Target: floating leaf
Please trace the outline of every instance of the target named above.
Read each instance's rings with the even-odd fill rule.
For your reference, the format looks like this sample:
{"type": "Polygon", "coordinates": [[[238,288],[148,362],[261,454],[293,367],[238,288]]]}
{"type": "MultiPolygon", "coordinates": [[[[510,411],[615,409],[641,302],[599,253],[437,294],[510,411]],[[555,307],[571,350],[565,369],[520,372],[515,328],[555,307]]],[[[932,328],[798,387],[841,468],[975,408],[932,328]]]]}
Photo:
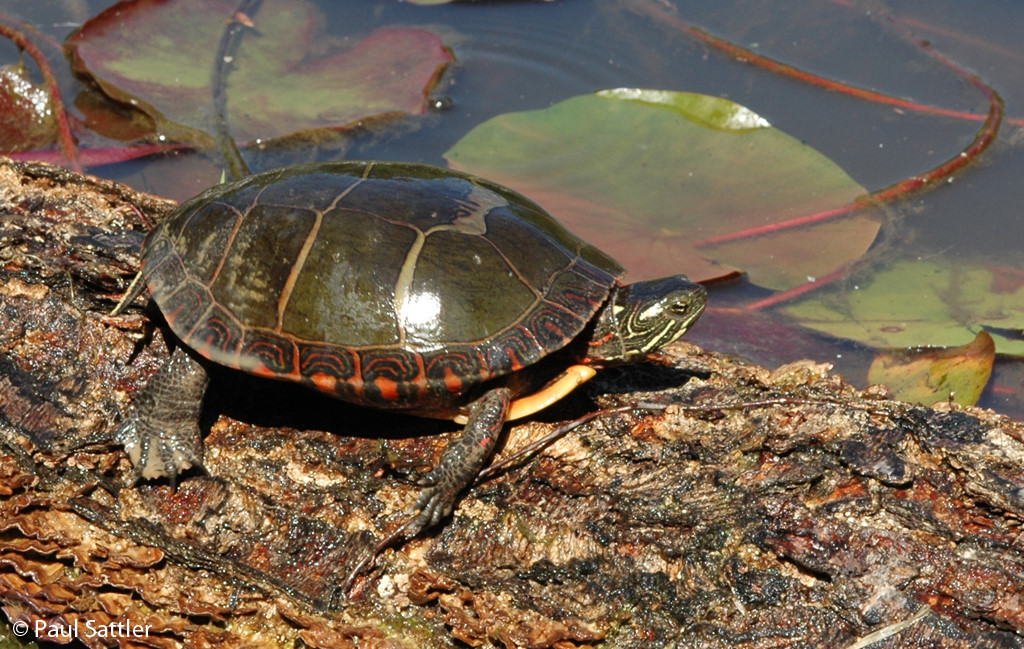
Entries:
{"type": "Polygon", "coordinates": [[[153,139],[157,137],[154,121],[144,113],[128,106],[110,101],[108,97],[97,89],[86,86],[75,97],[75,108],[81,113],[85,125],[89,130],[108,138],[124,142],[131,142],[142,139],[153,139]]]}
{"type": "Polygon", "coordinates": [[[1024,276],[1018,271],[976,263],[941,263],[930,261],[902,261],[877,272],[860,285],[851,288],[831,287],[782,310],[806,326],[840,337],[847,338],[878,347],[958,346],[973,338],[982,327],[992,333],[998,353],[1024,355],[1024,276]]]}
{"type": "MultiPolygon", "coordinates": [[[[318,26],[323,21],[306,0],[278,0],[262,3],[231,62],[228,80],[228,109],[231,134],[242,143],[323,129],[340,130],[361,122],[426,111],[426,95],[452,57],[437,35],[420,29],[380,29],[346,50],[318,48],[318,26]]],[[[180,0],[170,3],[159,0],[136,0],[119,3],[90,20],[68,40],[76,71],[93,77],[105,93],[119,101],[138,107],[156,120],[160,130],[173,137],[201,141],[213,125],[212,71],[221,36],[238,3],[233,0],[180,0]]]]}
{"type": "Polygon", "coordinates": [[[973,405],[977,403],[990,377],[995,357],[995,343],[987,332],[981,331],[972,342],[961,347],[947,349],[931,348],[920,350],[891,350],[882,353],[874,360],[869,370],[868,378],[871,383],[884,384],[902,401],[929,405],[952,398],[957,403],[963,405],[973,405]]]}
{"type": "Polygon", "coordinates": [[[50,106],[50,97],[47,90],[31,82],[24,66],[0,66],[0,151],[9,152],[31,150],[49,145],[56,141],[57,133],[56,121],[50,106]]]}
{"type": "Polygon", "coordinates": [[[754,112],[727,100],[696,94],[649,90],[618,89],[569,99],[547,109],[497,116],[473,130],[445,155],[452,165],[502,182],[532,197],[581,236],[610,252],[629,268],[632,279],[685,272],[696,278],[715,277],[738,267],[750,273],[752,282],[776,289],[792,288],[841,267],[862,255],[874,239],[880,224],[862,214],[712,245],[712,237],[745,231],[840,207],[866,192],[825,156],[774,128],[754,112]]]}

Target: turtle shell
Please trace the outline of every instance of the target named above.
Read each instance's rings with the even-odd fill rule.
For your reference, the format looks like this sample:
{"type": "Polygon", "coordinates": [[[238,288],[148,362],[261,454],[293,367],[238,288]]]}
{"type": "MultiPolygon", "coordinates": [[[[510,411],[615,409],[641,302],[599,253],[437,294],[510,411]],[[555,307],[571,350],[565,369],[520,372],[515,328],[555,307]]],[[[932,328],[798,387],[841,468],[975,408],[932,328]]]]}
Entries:
{"type": "Polygon", "coordinates": [[[617,262],[567,231],[535,203],[506,188],[469,175],[427,165],[377,162],[340,162],[287,167],[212,188],[184,204],[147,237],[143,251],[143,278],[173,332],[187,345],[213,362],[259,375],[305,383],[343,399],[360,404],[434,414],[449,412],[459,397],[478,384],[523,369],[568,344],[588,325],[624,271],[617,262]]]}

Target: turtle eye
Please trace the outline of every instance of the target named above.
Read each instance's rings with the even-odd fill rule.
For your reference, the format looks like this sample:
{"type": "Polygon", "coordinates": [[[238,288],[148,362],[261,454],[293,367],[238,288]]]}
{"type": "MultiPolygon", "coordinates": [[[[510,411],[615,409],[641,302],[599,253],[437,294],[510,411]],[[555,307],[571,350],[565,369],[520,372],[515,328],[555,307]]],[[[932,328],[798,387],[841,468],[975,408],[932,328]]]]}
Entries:
{"type": "Polygon", "coordinates": [[[671,302],[668,308],[672,313],[679,315],[686,315],[692,312],[694,308],[693,300],[681,301],[677,300],[672,302],[671,302]]]}

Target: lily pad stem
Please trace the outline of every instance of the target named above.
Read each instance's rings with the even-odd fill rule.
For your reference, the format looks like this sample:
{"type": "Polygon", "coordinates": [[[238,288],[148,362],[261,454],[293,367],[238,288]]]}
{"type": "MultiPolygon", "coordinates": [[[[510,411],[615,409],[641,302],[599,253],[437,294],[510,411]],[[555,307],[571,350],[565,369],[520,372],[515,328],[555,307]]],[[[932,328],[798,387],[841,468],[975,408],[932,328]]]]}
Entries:
{"type": "Polygon", "coordinates": [[[232,19],[227,24],[220,41],[214,63],[213,78],[212,83],[216,125],[216,135],[219,146],[226,163],[228,175],[233,179],[239,179],[251,174],[250,169],[242,157],[236,142],[230,133],[227,110],[227,78],[231,64],[237,51],[243,29],[253,27],[249,16],[258,9],[262,0],[242,0],[238,6],[232,19]]]}

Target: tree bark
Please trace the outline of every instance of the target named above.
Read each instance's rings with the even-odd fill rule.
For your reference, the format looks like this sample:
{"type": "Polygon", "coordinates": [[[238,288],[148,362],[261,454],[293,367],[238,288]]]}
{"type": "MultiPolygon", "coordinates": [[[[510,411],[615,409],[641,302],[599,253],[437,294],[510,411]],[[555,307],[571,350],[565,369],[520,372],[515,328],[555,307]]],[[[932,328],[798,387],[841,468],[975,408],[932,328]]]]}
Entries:
{"type": "Polygon", "coordinates": [[[929,409],[893,401],[882,389],[856,390],[814,362],[797,363],[771,371],[682,343],[642,365],[605,372],[573,396],[528,423],[509,428],[498,452],[502,458],[577,416],[597,414],[534,456],[475,483],[443,526],[379,555],[376,565],[342,589],[350,567],[399,523],[416,496],[415,479],[432,466],[458,426],[353,408],[294,386],[214,370],[203,423],[206,474],[192,471],[177,483],[134,482],[129,461],[111,438],[136,392],[169,354],[159,314],[138,304],[117,319],[107,316],[136,271],[144,231],[139,215],[158,222],[173,206],[165,201],[52,167],[2,161],[0,165],[0,601],[11,623],[28,623],[32,634],[62,643],[69,632],[88,646],[223,647],[302,645],[317,647],[655,647],[1021,647],[1024,630],[1024,425],[986,411],[945,406],[929,409]]]}

